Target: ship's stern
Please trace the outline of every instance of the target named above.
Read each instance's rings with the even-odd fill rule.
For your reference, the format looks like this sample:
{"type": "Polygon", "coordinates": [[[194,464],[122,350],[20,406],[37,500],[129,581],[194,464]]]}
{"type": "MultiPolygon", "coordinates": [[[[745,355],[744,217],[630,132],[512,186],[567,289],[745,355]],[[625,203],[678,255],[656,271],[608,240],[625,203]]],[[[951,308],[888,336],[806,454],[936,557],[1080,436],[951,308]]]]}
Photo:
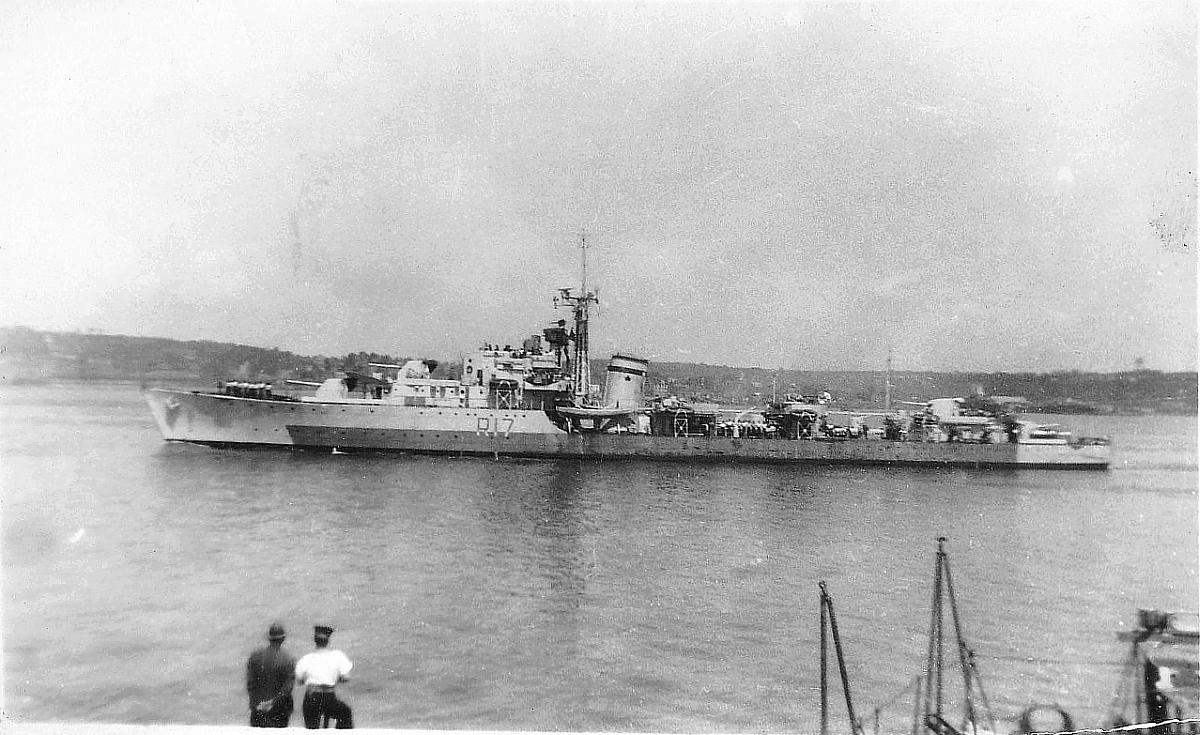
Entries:
{"type": "Polygon", "coordinates": [[[1088,440],[1082,441],[1043,444],[1022,442],[1017,445],[1017,461],[1020,466],[1056,469],[1078,469],[1101,470],[1108,469],[1111,459],[1111,451],[1108,442],[1103,440],[1088,440]]]}

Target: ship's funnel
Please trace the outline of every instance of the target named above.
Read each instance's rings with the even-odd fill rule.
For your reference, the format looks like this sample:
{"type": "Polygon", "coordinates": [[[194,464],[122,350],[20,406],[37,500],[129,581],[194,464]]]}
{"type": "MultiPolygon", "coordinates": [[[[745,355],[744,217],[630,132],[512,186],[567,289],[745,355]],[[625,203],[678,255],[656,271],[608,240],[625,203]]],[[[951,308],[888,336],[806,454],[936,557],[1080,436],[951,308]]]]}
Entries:
{"type": "Polygon", "coordinates": [[[617,354],[611,358],[606,371],[606,382],[604,404],[605,408],[620,408],[637,409],[643,406],[643,387],[648,367],[648,362],[639,358],[617,354]]]}

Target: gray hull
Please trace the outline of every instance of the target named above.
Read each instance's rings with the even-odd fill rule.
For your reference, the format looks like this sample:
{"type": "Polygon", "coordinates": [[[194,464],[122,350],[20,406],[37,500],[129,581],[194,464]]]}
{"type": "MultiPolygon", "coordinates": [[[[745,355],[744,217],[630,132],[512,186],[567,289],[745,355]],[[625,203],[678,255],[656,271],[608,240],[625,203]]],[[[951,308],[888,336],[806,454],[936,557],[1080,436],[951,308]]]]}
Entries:
{"type": "Polygon", "coordinates": [[[543,412],[494,409],[453,410],[373,403],[327,403],[270,401],[174,391],[150,390],[145,395],[165,439],[217,446],[275,446],[328,451],[391,451],[435,454],[562,458],[893,465],[1075,469],[1106,469],[1109,462],[1108,447],[1095,445],[1006,443],[1001,444],[936,443],[858,439],[833,441],[714,437],[673,437],[630,434],[568,433],[556,429],[543,412]]]}
{"type": "Polygon", "coordinates": [[[1106,469],[1107,459],[1085,454],[1065,444],[1048,451],[1030,452],[1019,444],[958,444],[860,440],[840,441],[664,437],[639,435],[589,434],[527,435],[503,437],[479,437],[473,434],[453,432],[426,432],[380,429],[342,429],[334,427],[289,426],[288,430],[296,446],[347,451],[385,450],[437,454],[482,455],[525,457],[559,457],[607,459],[637,459],[787,463],[903,465],[932,465],[970,467],[1012,467],[1069,469],[1106,469]]]}

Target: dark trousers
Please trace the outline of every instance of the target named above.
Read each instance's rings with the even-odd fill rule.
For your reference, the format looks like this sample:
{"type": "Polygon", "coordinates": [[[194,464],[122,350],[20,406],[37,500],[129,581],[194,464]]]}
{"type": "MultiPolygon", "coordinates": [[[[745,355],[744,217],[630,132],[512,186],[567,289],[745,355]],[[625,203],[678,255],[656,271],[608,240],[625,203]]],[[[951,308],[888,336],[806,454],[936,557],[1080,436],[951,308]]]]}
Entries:
{"type": "Polygon", "coordinates": [[[252,708],[250,718],[250,726],[262,728],[287,728],[294,706],[293,698],[289,694],[276,699],[271,709],[263,713],[252,708]]]}
{"type": "Polygon", "coordinates": [[[352,715],[350,707],[338,699],[334,691],[324,691],[308,690],[302,702],[302,709],[306,729],[316,729],[328,725],[328,720],[336,720],[336,729],[353,729],[352,715]]]}

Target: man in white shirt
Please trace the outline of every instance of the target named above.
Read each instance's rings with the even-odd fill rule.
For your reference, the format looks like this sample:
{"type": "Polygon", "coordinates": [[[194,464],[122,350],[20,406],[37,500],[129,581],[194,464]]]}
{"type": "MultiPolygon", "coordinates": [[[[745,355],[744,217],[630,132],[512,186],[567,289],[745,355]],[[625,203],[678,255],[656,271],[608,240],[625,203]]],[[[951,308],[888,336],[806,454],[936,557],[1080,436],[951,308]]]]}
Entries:
{"type": "Polygon", "coordinates": [[[333,630],[330,626],[317,625],[314,629],[314,641],[316,650],[302,657],[296,664],[295,677],[297,683],[306,687],[302,707],[306,728],[315,729],[327,725],[330,719],[335,720],[337,729],[348,729],[353,727],[350,707],[336,697],[335,688],[338,683],[347,681],[353,663],[339,650],[327,648],[333,630]]]}

